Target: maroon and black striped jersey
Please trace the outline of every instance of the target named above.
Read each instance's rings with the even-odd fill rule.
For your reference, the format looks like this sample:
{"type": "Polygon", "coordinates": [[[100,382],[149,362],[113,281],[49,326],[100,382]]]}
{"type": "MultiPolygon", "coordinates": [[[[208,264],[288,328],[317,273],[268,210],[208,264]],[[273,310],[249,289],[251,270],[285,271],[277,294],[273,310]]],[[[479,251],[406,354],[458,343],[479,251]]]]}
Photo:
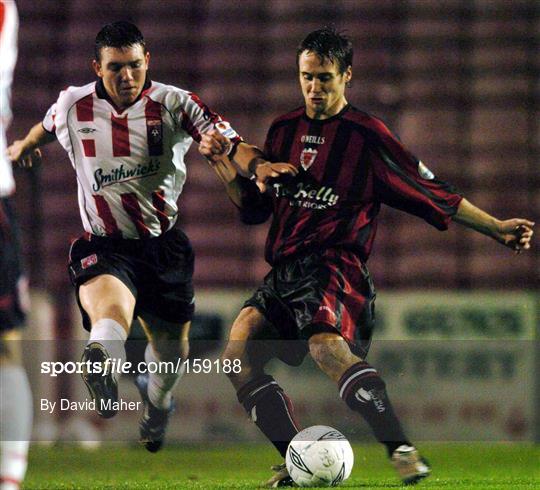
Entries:
{"type": "Polygon", "coordinates": [[[299,168],[298,176],[273,183],[273,218],[266,244],[265,258],[271,265],[287,257],[312,251],[330,248],[340,248],[353,251],[364,261],[369,257],[376,231],[377,217],[382,203],[389,205],[420,217],[440,230],[446,229],[462,198],[460,194],[448,184],[438,179],[414,156],[400,142],[379,119],[348,105],[338,114],[326,120],[315,120],[308,118],[303,107],[277,118],[270,127],[265,144],[265,154],[272,162],[290,162],[299,168]]]}

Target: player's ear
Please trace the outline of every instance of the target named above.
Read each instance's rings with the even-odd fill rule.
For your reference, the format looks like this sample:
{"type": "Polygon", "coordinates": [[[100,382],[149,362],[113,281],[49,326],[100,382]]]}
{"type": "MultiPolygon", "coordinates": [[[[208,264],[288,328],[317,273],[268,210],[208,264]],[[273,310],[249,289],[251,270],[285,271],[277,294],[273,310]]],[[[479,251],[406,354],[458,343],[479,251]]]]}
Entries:
{"type": "Polygon", "coordinates": [[[352,78],[352,67],[349,65],[345,71],[344,73],[345,81],[346,83],[350,83],[350,82],[352,78]]]}
{"type": "Polygon", "coordinates": [[[97,76],[101,78],[103,75],[100,62],[94,59],[92,63],[93,68],[97,76]]]}
{"type": "Polygon", "coordinates": [[[150,60],[150,53],[148,50],[145,55],[145,60],[147,67],[148,68],[150,60]]]}

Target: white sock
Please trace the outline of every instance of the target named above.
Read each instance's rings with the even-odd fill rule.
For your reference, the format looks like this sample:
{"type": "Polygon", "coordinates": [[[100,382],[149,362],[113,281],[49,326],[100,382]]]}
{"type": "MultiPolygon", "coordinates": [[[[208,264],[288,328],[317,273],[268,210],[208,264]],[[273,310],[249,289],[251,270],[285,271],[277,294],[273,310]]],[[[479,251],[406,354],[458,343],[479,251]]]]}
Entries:
{"type": "MultiPolygon", "coordinates": [[[[101,319],[94,324],[93,323],[87,345],[93,342],[97,342],[103,345],[111,358],[115,360],[119,359],[122,365],[126,360],[125,342],[127,338],[127,332],[119,323],[111,319],[101,319]]],[[[112,373],[116,380],[120,377],[116,369],[112,373]]]]}
{"type": "Polygon", "coordinates": [[[172,391],[183,375],[185,370],[184,362],[180,364],[180,368],[178,372],[173,372],[176,368],[176,362],[172,363],[169,362],[161,364],[151,344],[152,343],[148,343],[145,352],[145,360],[147,364],[152,363],[152,371],[163,371],[161,372],[149,373],[148,390],[148,395],[151,402],[155,407],[162,409],[169,409],[172,399],[172,391]]]}
{"type": "Polygon", "coordinates": [[[1,455],[0,464],[1,490],[17,488],[24,478],[26,472],[29,441],[31,435],[33,410],[31,393],[26,372],[22,366],[10,364],[3,365],[0,369],[0,439],[1,455]]]}

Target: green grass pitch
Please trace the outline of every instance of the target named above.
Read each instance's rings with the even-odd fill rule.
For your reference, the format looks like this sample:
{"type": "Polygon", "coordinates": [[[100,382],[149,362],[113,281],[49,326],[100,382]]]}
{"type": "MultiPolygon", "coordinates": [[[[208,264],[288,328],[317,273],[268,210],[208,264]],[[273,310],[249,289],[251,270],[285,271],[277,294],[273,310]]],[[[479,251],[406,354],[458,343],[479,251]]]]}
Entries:
{"type": "MultiPolygon", "coordinates": [[[[74,489],[82,490],[117,489],[220,489],[225,488],[248,489],[258,488],[271,474],[268,467],[280,462],[273,448],[261,445],[220,445],[216,443],[197,446],[168,445],[158,454],[149,454],[141,447],[108,444],[96,450],[84,450],[75,445],[47,447],[33,445],[30,449],[28,474],[23,489],[74,489]]],[[[474,489],[540,489],[540,447],[529,444],[483,443],[423,443],[418,446],[433,466],[433,475],[415,488],[474,489]]],[[[356,462],[351,477],[341,488],[378,489],[401,487],[380,446],[370,444],[354,445],[356,462]]]]}

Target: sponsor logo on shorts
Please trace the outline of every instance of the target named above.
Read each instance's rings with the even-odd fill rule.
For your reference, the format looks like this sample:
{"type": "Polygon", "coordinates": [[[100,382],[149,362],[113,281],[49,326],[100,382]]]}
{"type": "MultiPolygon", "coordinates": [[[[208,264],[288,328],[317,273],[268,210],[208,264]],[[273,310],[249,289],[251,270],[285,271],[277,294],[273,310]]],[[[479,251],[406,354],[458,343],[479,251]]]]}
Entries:
{"type": "Polygon", "coordinates": [[[82,269],[86,269],[96,264],[97,264],[98,260],[96,253],[86,257],[82,259],[81,258],[81,263],[82,269]]]}
{"type": "Polygon", "coordinates": [[[319,307],[319,311],[325,311],[329,313],[333,316],[335,316],[335,314],[333,310],[329,307],[325,305],[323,305],[319,307]]]}

